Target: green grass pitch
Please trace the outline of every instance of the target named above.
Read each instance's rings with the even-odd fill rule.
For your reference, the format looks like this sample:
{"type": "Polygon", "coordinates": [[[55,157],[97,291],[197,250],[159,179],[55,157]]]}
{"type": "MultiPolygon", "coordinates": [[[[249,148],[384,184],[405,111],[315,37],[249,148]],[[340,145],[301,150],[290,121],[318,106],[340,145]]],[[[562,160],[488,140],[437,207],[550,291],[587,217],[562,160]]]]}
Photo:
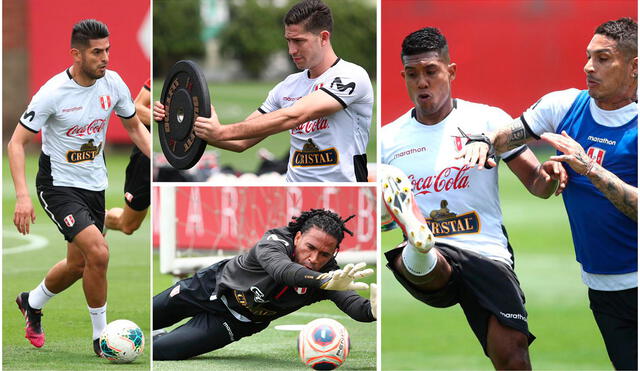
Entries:
{"type": "MultiPolygon", "coordinates": [[[[235,82],[233,83],[210,83],[209,87],[211,99],[221,123],[226,124],[242,121],[260,107],[270,91],[278,82],[235,82]]],[[[259,148],[266,148],[279,158],[288,153],[290,146],[290,136],[288,132],[281,132],[267,138],[253,147],[241,153],[218,149],[209,145],[206,151],[216,151],[219,155],[219,162],[222,166],[227,165],[244,172],[255,172],[260,161],[257,154],[259,148]]],[[[367,158],[369,162],[376,162],[376,106],[374,103],[369,143],[367,147],[367,158]]],[[[163,79],[153,80],[153,92],[154,100],[158,100],[162,89],[163,79]]],[[[154,139],[154,152],[161,152],[159,141],[155,132],[154,139]]],[[[377,87],[373,81],[373,88],[375,93],[377,87]]]]}
{"type": "MultiPolygon", "coordinates": [[[[586,286],[581,282],[579,266],[576,262],[566,213],[561,199],[554,196],[547,200],[538,199],[528,193],[503,162],[500,166],[500,191],[504,220],[515,254],[516,271],[525,294],[530,330],[538,337],[529,348],[533,369],[556,370],[579,370],[612,369],[601,337],[589,307],[586,286]]],[[[382,274],[382,369],[409,370],[456,369],[460,370],[493,369],[491,362],[484,354],[480,345],[467,323],[460,306],[443,309],[429,307],[410,296],[395,279],[388,269],[384,268],[382,274]]],[[[401,240],[401,232],[393,231],[382,234],[382,252],[392,248],[401,240]]],[[[548,158],[549,153],[545,152],[540,158],[548,158]]]]}
{"type": "MultiPolygon", "coordinates": [[[[108,274],[108,322],[118,319],[130,319],[140,326],[146,337],[147,346],[143,355],[132,364],[124,365],[113,365],[108,361],[95,356],[91,343],[92,329],[81,281],[76,282],[73,286],[53,298],[44,308],[43,325],[47,340],[43,348],[35,349],[24,337],[24,321],[15,303],[16,296],[22,291],[29,291],[41,282],[49,268],[66,255],[66,243],[54,224],[46,215],[35,197],[35,176],[37,169],[37,154],[28,155],[26,169],[27,179],[37,216],[36,223],[32,226],[31,235],[47,245],[40,249],[15,253],[14,249],[27,245],[29,241],[19,237],[12,222],[15,198],[6,156],[3,168],[3,324],[3,370],[82,370],[127,370],[150,369],[150,313],[150,287],[149,216],[140,229],[130,236],[111,230],[107,235],[110,251],[110,258],[108,274]]],[[[127,164],[130,150],[115,151],[107,148],[106,153],[109,172],[109,187],[106,192],[106,208],[123,207],[123,196],[124,172],[127,164]]]]}
{"type": "MultiPolygon", "coordinates": [[[[221,349],[185,361],[154,361],[153,366],[154,370],[302,370],[311,370],[300,361],[296,346],[297,332],[276,330],[274,326],[288,324],[305,324],[316,318],[327,317],[335,319],[344,325],[350,334],[351,344],[351,352],[340,370],[376,370],[376,322],[368,323],[363,323],[353,320],[343,313],[330,301],[323,301],[303,308],[296,312],[272,322],[267,329],[252,336],[244,338],[221,349]]],[[[161,274],[156,270],[154,274],[154,293],[159,293],[172,285],[174,281],[171,276],[161,274]]],[[[159,266],[157,256],[154,257],[154,266],[159,266]]],[[[362,291],[362,295],[368,297],[368,291],[362,291]]],[[[374,278],[365,282],[376,282],[374,278]]]]}

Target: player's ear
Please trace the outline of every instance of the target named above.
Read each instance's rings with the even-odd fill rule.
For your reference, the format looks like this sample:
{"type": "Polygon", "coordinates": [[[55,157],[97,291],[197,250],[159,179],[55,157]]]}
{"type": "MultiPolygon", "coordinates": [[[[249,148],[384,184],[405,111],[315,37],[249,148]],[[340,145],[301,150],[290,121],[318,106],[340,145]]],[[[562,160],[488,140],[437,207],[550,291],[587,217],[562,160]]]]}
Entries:
{"type": "Polygon", "coordinates": [[[299,231],[298,231],[295,236],[294,239],[294,248],[298,246],[298,241],[300,240],[302,233],[299,231]]]}
{"type": "Polygon", "coordinates": [[[451,81],[455,80],[457,68],[457,66],[455,63],[451,63],[448,65],[448,69],[450,76],[450,81],[451,81]]]}
{"type": "Polygon", "coordinates": [[[70,54],[74,60],[79,60],[81,56],[81,52],[79,49],[75,48],[71,48],[70,50],[70,54]]]}
{"type": "Polygon", "coordinates": [[[330,32],[326,30],[324,30],[320,32],[321,41],[321,45],[324,46],[329,42],[330,38],[330,32]]]}
{"type": "Polygon", "coordinates": [[[635,80],[638,76],[638,57],[634,57],[632,63],[632,76],[635,80]]]}
{"type": "Polygon", "coordinates": [[[404,79],[402,80],[406,80],[406,76],[405,78],[406,74],[404,69],[400,71],[401,77],[404,79]]]}

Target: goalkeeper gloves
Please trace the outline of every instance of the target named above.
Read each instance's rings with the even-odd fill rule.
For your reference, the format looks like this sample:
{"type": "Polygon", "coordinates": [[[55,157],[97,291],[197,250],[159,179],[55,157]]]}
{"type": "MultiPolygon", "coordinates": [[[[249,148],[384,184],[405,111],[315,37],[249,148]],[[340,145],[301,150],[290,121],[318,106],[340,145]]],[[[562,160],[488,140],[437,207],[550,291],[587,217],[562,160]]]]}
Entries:
{"type": "Polygon", "coordinates": [[[354,280],[366,277],[374,273],[373,269],[363,269],[366,265],[366,263],[362,262],[355,265],[351,264],[347,264],[343,269],[340,269],[321,274],[316,278],[321,280],[320,288],[327,290],[345,291],[348,290],[363,290],[369,288],[368,284],[361,282],[354,282],[354,280]]]}

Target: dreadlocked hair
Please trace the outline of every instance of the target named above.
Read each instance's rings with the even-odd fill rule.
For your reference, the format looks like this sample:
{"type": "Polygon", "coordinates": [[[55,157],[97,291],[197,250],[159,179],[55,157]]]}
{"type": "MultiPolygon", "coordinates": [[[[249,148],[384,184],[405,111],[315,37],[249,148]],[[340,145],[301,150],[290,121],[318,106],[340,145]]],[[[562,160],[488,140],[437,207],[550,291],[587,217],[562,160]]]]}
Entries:
{"type": "Polygon", "coordinates": [[[298,217],[292,217],[292,221],[288,223],[288,228],[294,236],[298,231],[304,233],[313,227],[315,227],[336,238],[339,246],[344,237],[345,232],[352,236],[354,235],[350,230],[345,227],[345,223],[356,216],[352,215],[344,219],[343,219],[337,214],[331,211],[323,209],[310,209],[312,210],[302,212],[298,217]]]}

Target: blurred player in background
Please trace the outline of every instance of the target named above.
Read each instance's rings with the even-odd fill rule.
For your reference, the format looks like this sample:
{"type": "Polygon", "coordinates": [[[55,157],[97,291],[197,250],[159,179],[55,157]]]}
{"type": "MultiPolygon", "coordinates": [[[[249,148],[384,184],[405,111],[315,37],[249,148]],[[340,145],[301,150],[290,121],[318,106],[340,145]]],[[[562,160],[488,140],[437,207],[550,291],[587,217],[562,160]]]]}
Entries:
{"type": "Polygon", "coordinates": [[[35,215],[25,177],[25,146],[42,129],[42,150],[36,182],[39,202],[67,241],[67,256],[51,268],[42,282],[33,291],[20,293],[16,301],[26,320],[26,338],[36,347],[44,346],[45,336],[41,324],[42,308],[51,298],[69,287],[79,279],[83,278],[83,288],[92,321],[94,351],[100,356],[98,338],[106,324],[107,272],[109,257],[108,246],[102,234],[105,215],[104,189],[108,186],[107,173],[103,152],[109,117],[114,109],[134,144],[148,157],[150,152],[150,135],[138,118],[129,90],[117,73],[107,69],[110,45],[108,28],[103,23],[92,19],[81,21],[74,25],[71,37],[72,66],[48,80],[34,96],[20,120],[8,144],[8,156],[16,194],[14,224],[20,233],[28,234],[35,215]]]}
{"type": "MultiPolygon", "coordinates": [[[[125,203],[124,208],[112,208],[107,211],[105,221],[105,228],[119,230],[129,235],[138,229],[146,216],[148,208],[150,204],[150,159],[146,156],[136,147],[134,147],[131,154],[130,161],[126,169],[126,176],[124,189],[125,195],[125,203]]],[[[141,89],[135,100],[136,113],[149,132],[150,130],[150,106],[151,102],[150,87],[150,78],[141,89]]]]}
{"type": "MultiPolygon", "coordinates": [[[[220,125],[213,106],[211,118],[198,117],[195,124],[195,133],[210,144],[219,148],[240,152],[255,145],[270,135],[287,130],[291,131],[291,146],[286,181],[291,182],[322,181],[354,182],[367,181],[367,169],[366,148],[368,143],[373,105],[373,91],[369,76],[363,68],[340,58],[335,54],[331,44],[333,21],[330,9],[320,0],[305,0],[294,5],[284,17],[285,33],[289,53],[297,67],[303,71],[289,76],[271,90],[265,102],[243,122],[227,125],[220,125]]],[[[162,121],[165,115],[164,106],[159,102],[154,103],[154,120],[162,121]]]]}
{"type": "Polygon", "coordinates": [[[542,139],[558,150],[558,154],[545,163],[563,163],[569,178],[563,197],[570,223],[577,261],[581,264],[582,280],[589,288],[590,307],[604,339],[608,354],[616,369],[637,369],[637,251],[638,173],[637,85],[638,69],[637,46],[637,23],[628,17],[600,24],[585,51],[588,59],[584,68],[588,90],[570,89],[547,94],[509,125],[488,134],[487,143],[473,143],[460,155],[471,165],[494,161],[486,160],[486,152],[494,147],[498,153],[536,139],[542,139]]]}
{"type": "MultiPolygon", "coordinates": [[[[385,206],[404,231],[407,240],[386,254],[388,266],[403,286],[417,299],[433,307],[448,307],[460,304],[473,331],[496,369],[531,369],[528,346],[536,338],[529,332],[524,296],[513,268],[513,252],[503,226],[498,191],[498,168],[482,171],[467,166],[454,158],[470,138],[464,133],[486,131],[509,119],[509,115],[498,108],[452,98],[451,85],[456,76],[457,65],[450,60],[447,41],[437,28],[424,28],[410,34],[403,40],[401,56],[404,68],[401,72],[414,107],[398,119],[382,128],[381,157],[383,163],[393,166],[381,166],[379,170],[385,206]]],[[[547,174],[562,167],[552,164],[543,167],[526,145],[500,155],[507,165],[533,195],[546,199],[559,188],[560,175],[554,180],[547,174]]]]}
{"type": "Polygon", "coordinates": [[[264,330],[271,321],[318,301],[330,299],[344,312],[357,321],[370,322],[376,319],[377,289],[375,283],[371,285],[371,300],[363,298],[352,290],[369,288],[367,284],[353,281],[373,274],[373,269],[364,269],[364,263],[346,265],[341,271],[335,260],[345,232],[352,235],[344,224],[353,217],[343,219],[335,213],[322,209],[312,209],[295,218],[285,227],[268,230],[257,244],[246,253],[220,262],[199,271],[192,277],[181,281],[154,297],[153,304],[153,328],[157,330],[170,326],[188,317],[192,317],[188,322],[170,332],[153,336],[153,360],[179,360],[186,359],[224,347],[230,343],[264,330]]]}

